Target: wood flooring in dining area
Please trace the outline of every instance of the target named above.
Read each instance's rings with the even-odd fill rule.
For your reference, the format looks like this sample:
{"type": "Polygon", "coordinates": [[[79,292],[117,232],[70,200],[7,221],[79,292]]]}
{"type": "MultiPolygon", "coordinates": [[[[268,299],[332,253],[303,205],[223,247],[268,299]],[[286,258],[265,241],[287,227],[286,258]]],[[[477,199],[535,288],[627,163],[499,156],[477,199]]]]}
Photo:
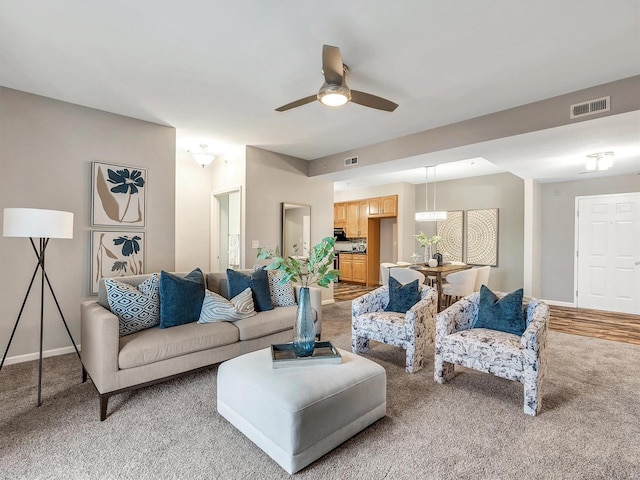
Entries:
{"type": "MultiPolygon", "coordinates": [[[[585,336],[640,345],[640,315],[635,315],[595,310],[568,307],[550,306],[550,319],[549,328],[565,333],[585,336]]],[[[363,285],[344,282],[334,283],[334,301],[343,301],[350,300],[370,291],[378,287],[367,287],[363,285]]]]}

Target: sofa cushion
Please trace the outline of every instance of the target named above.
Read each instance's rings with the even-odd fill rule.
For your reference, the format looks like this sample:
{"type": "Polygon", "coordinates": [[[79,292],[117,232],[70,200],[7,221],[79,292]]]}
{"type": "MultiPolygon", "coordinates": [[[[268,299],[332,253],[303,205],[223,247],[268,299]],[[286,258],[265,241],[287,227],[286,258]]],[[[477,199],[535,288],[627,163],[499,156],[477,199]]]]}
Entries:
{"type": "Polygon", "coordinates": [[[523,309],[523,289],[519,289],[500,298],[483,284],[480,290],[478,309],[478,314],[472,328],[483,328],[495,330],[521,336],[525,329],[525,321],[523,309]]]}
{"type": "Polygon", "coordinates": [[[162,271],[160,275],[160,328],[168,328],[187,323],[195,322],[199,319],[204,297],[204,278],[201,270],[197,268],[182,278],[175,275],[162,271]]]}
{"type": "MultiPolygon", "coordinates": [[[[240,340],[249,340],[261,337],[275,333],[292,329],[296,316],[297,306],[292,306],[288,307],[278,307],[266,312],[261,312],[255,316],[250,318],[236,321],[232,323],[238,328],[240,340]]],[[[316,316],[316,312],[312,310],[315,322],[316,316]]]]}
{"type": "Polygon", "coordinates": [[[153,327],[157,326],[160,322],[159,278],[158,274],[153,274],[137,286],[130,285],[108,277],[104,283],[110,310],[119,318],[119,336],[124,336],[153,327]]]}
{"type": "Polygon", "coordinates": [[[259,268],[248,274],[227,268],[228,288],[228,293],[231,299],[243,291],[248,287],[252,290],[255,308],[259,312],[273,309],[269,288],[268,275],[266,270],[259,268]]]}
{"type": "Polygon", "coordinates": [[[268,270],[269,289],[272,303],[274,307],[283,307],[296,305],[296,301],[292,282],[288,281],[283,284],[281,282],[286,273],[281,270],[268,270]]]}
{"type": "Polygon", "coordinates": [[[120,349],[118,358],[119,368],[124,369],[141,366],[195,352],[235,343],[239,338],[238,329],[231,323],[221,322],[206,324],[190,323],[167,329],[153,328],[120,338],[120,349]]]}
{"type": "Polygon", "coordinates": [[[256,315],[253,300],[251,288],[247,288],[230,300],[226,299],[214,292],[206,290],[198,323],[208,323],[222,321],[233,321],[251,317],[256,315]]]}

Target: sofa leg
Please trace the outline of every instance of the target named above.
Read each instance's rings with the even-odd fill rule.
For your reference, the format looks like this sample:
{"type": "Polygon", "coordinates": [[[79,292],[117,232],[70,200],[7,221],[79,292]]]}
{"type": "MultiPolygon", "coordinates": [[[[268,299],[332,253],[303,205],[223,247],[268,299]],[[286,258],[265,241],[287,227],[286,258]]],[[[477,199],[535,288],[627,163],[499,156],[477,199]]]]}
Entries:
{"type": "Polygon", "coordinates": [[[359,337],[355,335],[352,335],[352,352],[357,354],[364,353],[369,350],[369,339],[365,337],[359,337]]]}
{"type": "Polygon", "coordinates": [[[446,382],[454,377],[454,364],[447,362],[443,361],[442,357],[436,354],[434,365],[434,379],[436,382],[441,384],[446,382]]]}
{"type": "Polygon", "coordinates": [[[536,382],[524,382],[524,413],[528,415],[535,416],[541,411],[542,401],[540,385],[536,382]]]}
{"type": "Polygon", "coordinates": [[[106,419],[107,415],[107,406],[110,395],[106,394],[100,394],[100,421],[104,421],[106,419]]]}

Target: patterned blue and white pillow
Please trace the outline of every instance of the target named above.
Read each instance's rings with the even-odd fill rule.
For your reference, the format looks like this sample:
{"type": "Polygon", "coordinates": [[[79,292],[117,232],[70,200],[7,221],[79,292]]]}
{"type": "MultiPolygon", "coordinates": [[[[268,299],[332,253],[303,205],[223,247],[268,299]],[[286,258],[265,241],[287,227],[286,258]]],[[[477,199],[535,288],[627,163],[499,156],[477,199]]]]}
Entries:
{"type": "Polygon", "coordinates": [[[289,281],[281,285],[280,283],[285,274],[282,270],[268,270],[269,287],[272,303],[274,307],[283,307],[296,305],[295,296],[292,282],[289,281]]]}
{"type": "Polygon", "coordinates": [[[225,321],[233,321],[251,317],[251,316],[256,315],[251,288],[246,288],[245,290],[234,297],[230,301],[212,291],[206,290],[198,323],[202,324],[207,323],[225,321]]]}
{"type": "Polygon", "coordinates": [[[105,279],[105,284],[108,301],[111,310],[119,319],[119,333],[120,337],[159,325],[160,319],[159,275],[154,273],[137,287],[123,283],[117,280],[110,278],[105,279]]]}

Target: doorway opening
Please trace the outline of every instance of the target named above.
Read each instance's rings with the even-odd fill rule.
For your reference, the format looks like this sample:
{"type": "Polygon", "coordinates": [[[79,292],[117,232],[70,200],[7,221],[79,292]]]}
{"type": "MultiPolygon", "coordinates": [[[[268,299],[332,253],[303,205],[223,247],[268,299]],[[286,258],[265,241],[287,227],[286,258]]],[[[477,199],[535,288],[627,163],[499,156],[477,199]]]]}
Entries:
{"type": "Polygon", "coordinates": [[[214,193],[212,197],[212,214],[211,272],[224,272],[227,268],[236,269],[241,268],[243,248],[241,227],[242,221],[241,198],[241,187],[226,191],[214,193]]]}

